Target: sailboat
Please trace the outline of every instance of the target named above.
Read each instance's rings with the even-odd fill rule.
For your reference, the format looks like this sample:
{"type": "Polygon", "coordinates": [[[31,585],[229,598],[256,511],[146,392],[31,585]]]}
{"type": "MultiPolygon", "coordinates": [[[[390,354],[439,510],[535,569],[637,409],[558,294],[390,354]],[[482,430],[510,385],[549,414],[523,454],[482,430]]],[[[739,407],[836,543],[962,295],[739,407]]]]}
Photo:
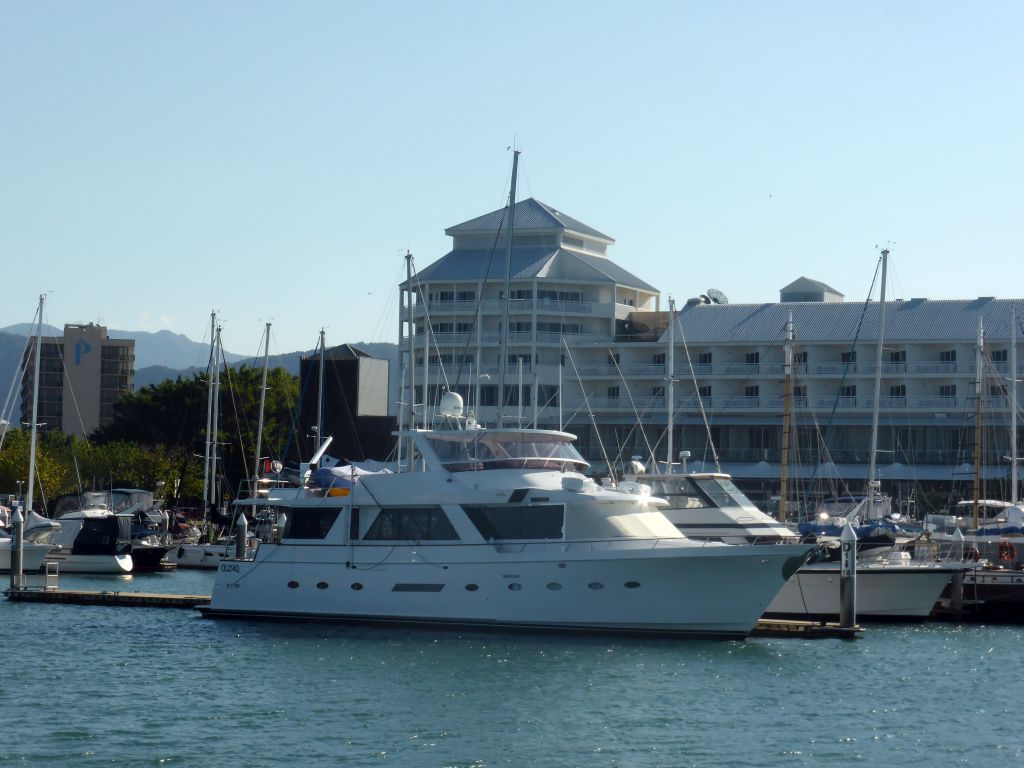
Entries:
{"type": "Polygon", "coordinates": [[[211,343],[207,382],[207,416],[204,461],[203,496],[204,513],[203,528],[198,534],[174,542],[166,557],[169,562],[181,568],[216,569],[223,558],[227,557],[233,545],[227,538],[202,541],[210,535],[210,511],[217,508],[218,445],[217,438],[219,422],[220,380],[220,367],[222,352],[221,328],[217,323],[216,311],[211,313],[211,343]]]}
{"type": "MultiPolygon", "coordinates": [[[[856,612],[858,618],[870,620],[924,620],[931,614],[955,573],[963,571],[963,565],[956,563],[911,561],[909,553],[891,548],[879,552],[873,558],[863,558],[858,554],[856,574],[856,612]]],[[[819,559],[800,568],[769,605],[765,615],[770,618],[805,617],[833,619],[840,615],[840,561],[819,559]]],[[[869,467],[864,514],[868,520],[876,518],[880,484],[877,478],[876,466],[885,310],[885,295],[888,249],[881,251],[881,277],[869,467]]],[[[787,489],[783,487],[781,497],[786,498],[787,489]]]]}
{"type": "MultiPolygon", "coordinates": [[[[24,507],[26,514],[32,518],[24,521],[22,543],[18,543],[13,536],[0,531],[0,572],[11,572],[14,546],[21,548],[21,572],[35,572],[41,569],[45,559],[53,547],[50,539],[61,527],[32,512],[32,508],[35,479],[35,468],[37,437],[38,404],[43,311],[46,297],[41,294],[37,311],[37,324],[35,338],[35,344],[32,421],[31,427],[28,487],[27,501],[24,507]]],[[[12,586],[15,579],[12,574],[12,586]]]]}

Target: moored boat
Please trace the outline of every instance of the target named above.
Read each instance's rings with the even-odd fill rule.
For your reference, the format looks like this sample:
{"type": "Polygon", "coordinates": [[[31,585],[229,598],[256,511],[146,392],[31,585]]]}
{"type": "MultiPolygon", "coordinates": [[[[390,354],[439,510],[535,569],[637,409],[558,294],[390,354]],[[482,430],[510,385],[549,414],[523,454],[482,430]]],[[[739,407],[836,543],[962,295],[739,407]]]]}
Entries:
{"type": "MultiPolygon", "coordinates": [[[[639,633],[743,638],[748,635],[782,584],[805,560],[811,548],[800,544],[767,547],[691,541],[659,512],[664,503],[639,485],[603,486],[583,476],[587,464],[572,446],[573,436],[564,432],[521,429],[408,430],[399,436],[411,443],[418,471],[356,474],[332,488],[271,489],[266,497],[236,502],[251,515],[280,521],[280,538],[262,543],[252,558],[222,560],[206,616],[336,620],[345,622],[639,633]]],[[[446,411],[451,418],[461,416],[461,404],[446,411]]]]}

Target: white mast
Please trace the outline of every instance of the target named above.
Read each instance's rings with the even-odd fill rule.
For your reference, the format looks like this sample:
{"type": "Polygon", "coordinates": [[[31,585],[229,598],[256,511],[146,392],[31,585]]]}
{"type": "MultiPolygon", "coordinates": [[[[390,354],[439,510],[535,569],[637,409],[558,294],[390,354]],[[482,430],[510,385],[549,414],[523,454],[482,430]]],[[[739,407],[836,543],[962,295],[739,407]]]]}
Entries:
{"type": "Polygon", "coordinates": [[[1016,309],[1015,305],[1011,303],[1011,339],[1009,355],[1010,381],[1010,416],[1011,432],[1010,437],[1011,481],[1011,502],[1014,506],[1018,503],[1017,428],[1017,368],[1016,351],[1017,343],[1016,332],[1017,328],[1016,309]]]}
{"type": "Polygon", "coordinates": [[[500,329],[501,334],[497,410],[497,426],[499,430],[503,425],[503,416],[505,381],[509,327],[510,287],[512,251],[513,250],[514,214],[519,150],[514,150],[514,154],[507,217],[507,225],[508,235],[506,249],[506,266],[504,286],[504,311],[500,329]]]}
{"type": "Polygon", "coordinates": [[[674,446],[673,442],[674,420],[674,350],[675,340],[674,336],[675,326],[675,302],[670,295],[669,300],[669,332],[668,337],[666,390],[667,446],[666,473],[672,472],[674,446]]]}
{"type": "MultiPolygon", "coordinates": [[[[408,415],[407,423],[410,430],[415,427],[415,414],[414,410],[415,396],[414,333],[415,325],[412,286],[412,253],[407,250],[405,258],[407,267],[406,293],[407,309],[406,363],[408,367],[408,391],[402,411],[408,415]]],[[[412,469],[412,443],[410,439],[407,444],[407,458],[410,472],[412,469]]],[[[400,431],[406,428],[406,419],[403,419],[400,425],[400,431]]],[[[402,466],[400,461],[397,469],[402,472],[402,466]]]]}
{"type": "Polygon", "coordinates": [[[265,398],[267,387],[267,381],[269,361],[269,347],[271,323],[267,322],[265,328],[265,349],[260,396],[260,400],[256,444],[252,494],[255,499],[257,494],[260,475],[260,457],[262,445],[262,433],[264,421],[265,398]]]}
{"type": "Polygon", "coordinates": [[[219,418],[220,370],[220,366],[222,347],[221,328],[218,324],[215,335],[214,358],[212,426],[211,445],[210,466],[209,505],[215,509],[217,505],[217,470],[219,418]]]}
{"type": "Polygon", "coordinates": [[[786,329],[786,340],[784,348],[784,389],[783,422],[781,439],[780,476],[781,491],[780,495],[779,516],[780,522],[786,522],[788,507],[788,466],[792,408],[793,402],[793,347],[794,337],[793,314],[789,311],[786,329]]]}
{"type": "Polygon", "coordinates": [[[38,421],[38,406],[41,364],[41,344],[45,295],[40,294],[38,310],[38,320],[35,343],[32,412],[30,431],[30,443],[28,487],[25,503],[25,517],[33,508],[33,499],[35,479],[38,421]]]}
{"type": "Polygon", "coordinates": [[[879,320],[876,349],[874,390],[867,494],[868,500],[867,510],[869,519],[873,519],[875,515],[875,500],[877,484],[876,475],[876,462],[881,382],[881,372],[884,332],[886,283],[887,271],[888,249],[881,249],[881,277],[879,311],[879,320]]]}
{"type": "Polygon", "coordinates": [[[974,462],[973,497],[972,505],[974,530],[979,527],[980,472],[982,445],[981,415],[982,411],[982,384],[983,380],[982,373],[984,349],[984,340],[983,319],[979,314],[978,333],[976,347],[975,405],[975,439],[974,462]]]}
{"type": "Polygon", "coordinates": [[[213,410],[213,387],[214,369],[216,365],[216,311],[211,311],[211,328],[210,337],[211,341],[207,375],[207,405],[206,438],[204,454],[203,499],[204,512],[203,517],[205,522],[207,518],[207,501],[209,497],[210,467],[212,450],[213,410]]]}
{"type": "MultiPolygon", "coordinates": [[[[319,360],[318,381],[317,420],[317,443],[316,448],[319,449],[323,443],[323,433],[324,429],[323,418],[324,390],[325,364],[325,332],[323,327],[320,332],[319,344],[320,350],[319,360]]],[[[268,325],[268,337],[269,335],[269,323],[268,325]]]]}

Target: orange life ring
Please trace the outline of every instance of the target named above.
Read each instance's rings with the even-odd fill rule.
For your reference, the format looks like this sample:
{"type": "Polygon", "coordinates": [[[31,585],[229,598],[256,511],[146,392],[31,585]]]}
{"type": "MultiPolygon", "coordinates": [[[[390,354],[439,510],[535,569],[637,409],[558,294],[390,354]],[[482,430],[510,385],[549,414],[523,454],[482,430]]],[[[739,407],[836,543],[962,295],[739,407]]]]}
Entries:
{"type": "Polygon", "coordinates": [[[1005,562],[1016,562],[1016,549],[1014,543],[1004,541],[999,543],[998,554],[998,560],[1005,562]]]}

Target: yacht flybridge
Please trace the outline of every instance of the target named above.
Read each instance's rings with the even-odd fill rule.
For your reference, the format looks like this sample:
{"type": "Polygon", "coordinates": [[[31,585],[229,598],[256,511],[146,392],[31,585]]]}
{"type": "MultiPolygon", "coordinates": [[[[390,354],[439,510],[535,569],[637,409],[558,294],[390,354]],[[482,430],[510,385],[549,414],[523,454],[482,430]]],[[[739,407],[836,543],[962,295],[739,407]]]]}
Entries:
{"type": "Polygon", "coordinates": [[[660,512],[666,503],[638,484],[603,486],[581,474],[589,466],[573,446],[574,435],[550,430],[465,428],[461,419],[456,428],[401,431],[412,471],[336,473],[328,487],[270,488],[264,496],[235,502],[251,518],[277,521],[277,536],[261,544],[253,556],[222,561],[206,616],[334,620],[373,624],[434,625],[736,637],[747,636],[783,584],[809,556],[809,545],[737,546],[689,540],[660,512]]]}

